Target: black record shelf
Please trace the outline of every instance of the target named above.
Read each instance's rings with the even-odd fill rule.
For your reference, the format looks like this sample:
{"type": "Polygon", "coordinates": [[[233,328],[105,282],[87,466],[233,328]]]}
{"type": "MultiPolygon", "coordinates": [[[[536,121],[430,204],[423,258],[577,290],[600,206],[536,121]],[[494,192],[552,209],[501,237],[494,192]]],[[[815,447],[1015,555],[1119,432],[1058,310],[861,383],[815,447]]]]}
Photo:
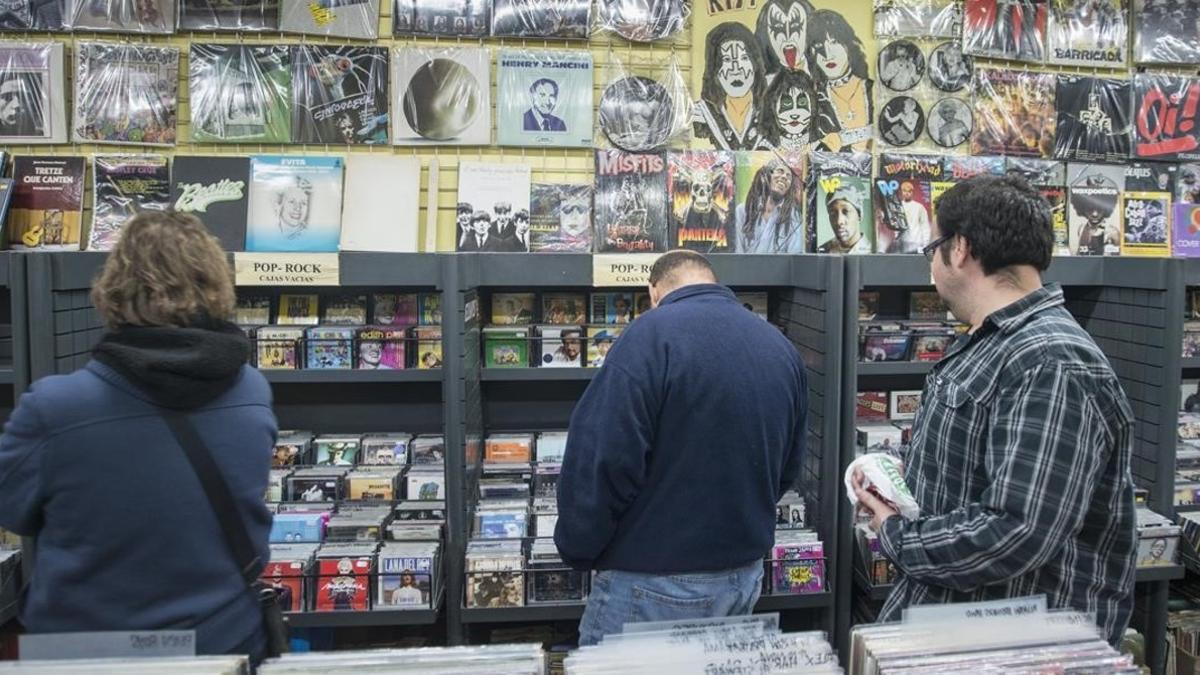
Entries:
{"type": "Polygon", "coordinates": [[[554,605],[529,605],[521,607],[479,608],[464,608],[461,615],[463,623],[500,623],[523,622],[566,621],[576,621],[582,616],[585,607],[584,603],[573,603],[554,605]]]}
{"type": "Polygon", "coordinates": [[[598,368],[488,368],[481,370],[481,380],[486,381],[506,382],[549,381],[587,381],[594,378],[598,368]]]}
{"type": "Polygon", "coordinates": [[[762,595],[754,608],[756,612],[768,612],[805,609],[820,609],[827,608],[833,605],[833,594],[828,591],[817,593],[791,594],[762,595]]]}
{"type": "Polygon", "coordinates": [[[893,361],[889,362],[858,362],[857,372],[858,376],[892,376],[915,375],[924,375],[929,373],[937,362],[930,361],[893,361]]]}
{"type": "Polygon", "coordinates": [[[1200,358],[1182,358],[1180,362],[1182,368],[1186,370],[1193,370],[1200,369],[1200,358]]]}
{"type": "Polygon", "coordinates": [[[855,575],[855,581],[861,590],[865,591],[871,600],[879,602],[886,601],[894,588],[894,584],[872,584],[860,570],[856,570],[855,575]]]}
{"type": "Polygon", "coordinates": [[[441,382],[443,378],[441,369],[362,370],[344,369],[261,369],[259,370],[270,383],[312,383],[323,384],[342,383],[349,384],[372,383],[435,382],[441,382]]]}
{"type": "Polygon", "coordinates": [[[14,384],[16,374],[14,368],[10,365],[0,366],[0,384],[4,384],[9,385],[14,384]]]}
{"type": "Polygon", "coordinates": [[[1137,568],[1135,578],[1137,583],[1148,583],[1183,579],[1185,575],[1185,568],[1181,565],[1171,565],[1167,566],[1137,568]]]}
{"type": "Polygon", "coordinates": [[[431,625],[438,621],[439,611],[425,609],[412,609],[408,610],[323,611],[315,612],[290,612],[285,614],[289,628],[325,628],[424,625],[431,625]]]}

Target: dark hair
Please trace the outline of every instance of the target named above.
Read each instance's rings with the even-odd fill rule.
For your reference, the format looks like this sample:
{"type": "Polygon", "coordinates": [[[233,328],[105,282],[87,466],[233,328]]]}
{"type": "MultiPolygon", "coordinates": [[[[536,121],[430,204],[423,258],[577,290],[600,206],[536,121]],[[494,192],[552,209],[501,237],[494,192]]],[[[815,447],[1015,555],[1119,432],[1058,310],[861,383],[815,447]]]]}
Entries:
{"type": "Polygon", "coordinates": [[[456,214],[465,214],[469,215],[473,212],[473,208],[470,203],[462,202],[457,203],[456,214]]]}
{"type": "Polygon", "coordinates": [[[534,91],[540,86],[544,84],[550,84],[554,89],[554,95],[558,97],[559,91],[559,85],[552,79],[543,77],[533,82],[529,88],[530,92],[534,91]]]}
{"type": "Polygon", "coordinates": [[[787,234],[785,230],[792,224],[793,211],[800,208],[795,199],[795,188],[798,177],[792,168],[776,156],[766,163],[755,175],[745,200],[745,220],[742,226],[743,234],[747,240],[752,237],[758,219],[771,195],[770,187],[771,175],[775,169],[782,167],[788,170],[792,181],[783,198],[778,217],[775,222],[776,235],[775,240],[779,241],[785,238],[780,234],[787,234]]]}
{"type": "Polygon", "coordinates": [[[783,95],[791,88],[797,88],[806,96],[810,113],[810,118],[807,134],[810,143],[817,139],[818,100],[813,79],[802,71],[792,71],[784,70],[777,74],[766,92],[760,117],[760,132],[764,138],[777,148],[784,131],[779,125],[778,116],[775,112],[775,106],[783,95]]]}
{"type": "Polygon", "coordinates": [[[714,102],[722,101],[725,97],[725,93],[717,79],[717,72],[721,63],[720,47],[724,42],[735,41],[742,42],[750,59],[754,76],[754,82],[751,88],[752,95],[755,101],[761,100],[765,83],[765,70],[762,56],[754,36],[746,26],[733,22],[727,22],[719,25],[710,32],[707,37],[705,51],[706,62],[702,86],[701,98],[707,101],[714,102]]]}
{"type": "Polygon", "coordinates": [[[831,10],[821,9],[812,14],[807,32],[806,53],[809,69],[817,88],[824,87],[828,80],[819,64],[816,54],[818,50],[823,51],[823,44],[828,37],[843,45],[846,49],[849,61],[849,71],[855,76],[866,81],[869,76],[868,65],[862,42],[841,14],[831,10]]]}
{"type": "MultiPolygon", "coordinates": [[[[956,185],[939,197],[935,204],[938,228],[942,236],[959,235],[969,243],[972,256],[980,262],[986,276],[1013,265],[1031,265],[1041,272],[1049,268],[1054,241],[1049,203],[1021,176],[1006,175],[1002,176],[977,176],[956,185]]],[[[948,246],[941,247],[944,262],[949,260],[948,246]]]]}
{"type": "MultiPolygon", "coordinates": [[[[768,72],[774,73],[784,67],[779,61],[771,45],[769,28],[770,10],[773,6],[777,6],[787,15],[793,5],[800,5],[805,11],[805,33],[806,37],[809,30],[808,25],[815,10],[813,6],[809,0],[770,0],[761,7],[756,23],[755,34],[760,46],[768,72]]],[[[804,58],[802,53],[798,58],[804,58]]],[[[807,46],[807,37],[805,42],[807,46]]]]}
{"type": "Polygon", "coordinates": [[[702,254],[689,250],[672,250],[659,257],[652,266],[649,277],[649,284],[655,286],[665,281],[670,285],[679,270],[689,267],[707,273],[716,282],[716,276],[710,263],[702,254]]]}

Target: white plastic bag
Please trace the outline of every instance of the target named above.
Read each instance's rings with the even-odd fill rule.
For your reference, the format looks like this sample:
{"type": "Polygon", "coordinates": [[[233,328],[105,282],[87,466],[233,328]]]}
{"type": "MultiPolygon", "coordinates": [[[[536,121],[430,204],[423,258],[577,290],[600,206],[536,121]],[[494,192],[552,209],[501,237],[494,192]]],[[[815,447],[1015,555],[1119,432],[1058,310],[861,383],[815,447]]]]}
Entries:
{"type": "Polygon", "coordinates": [[[859,504],[854,488],[854,472],[860,470],[864,477],[863,486],[897,510],[905,520],[914,520],[920,516],[920,508],[904,480],[900,461],[895,457],[881,453],[873,453],[858,458],[847,467],[844,477],[847,494],[853,506],[857,508],[859,504]]]}

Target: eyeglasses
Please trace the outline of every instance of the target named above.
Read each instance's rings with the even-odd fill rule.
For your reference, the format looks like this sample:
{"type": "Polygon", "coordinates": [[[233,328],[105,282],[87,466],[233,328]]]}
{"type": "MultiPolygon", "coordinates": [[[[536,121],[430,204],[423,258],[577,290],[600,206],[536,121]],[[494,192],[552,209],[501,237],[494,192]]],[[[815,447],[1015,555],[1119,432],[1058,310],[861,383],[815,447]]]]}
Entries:
{"type": "Polygon", "coordinates": [[[934,252],[938,250],[938,248],[955,236],[952,232],[948,234],[945,234],[935,239],[921,249],[921,252],[928,261],[932,261],[934,252]]]}

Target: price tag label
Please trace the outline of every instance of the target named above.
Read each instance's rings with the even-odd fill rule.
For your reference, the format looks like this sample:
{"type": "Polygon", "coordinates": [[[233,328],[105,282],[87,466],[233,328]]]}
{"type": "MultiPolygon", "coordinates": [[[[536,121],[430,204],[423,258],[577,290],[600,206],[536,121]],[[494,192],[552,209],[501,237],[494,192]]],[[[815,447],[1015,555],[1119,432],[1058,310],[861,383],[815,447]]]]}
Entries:
{"type": "Polygon", "coordinates": [[[92,632],[21,635],[19,639],[19,652],[21,661],[64,659],[142,658],[154,658],[195,656],[195,630],[180,630],[178,631],[92,632]]]}
{"type": "Polygon", "coordinates": [[[598,287],[644,287],[649,283],[650,271],[652,266],[661,254],[654,253],[650,254],[599,254],[593,256],[593,286],[598,287]]]}
{"type": "Polygon", "coordinates": [[[340,279],[339,255],[335,253],[260,253],[236,252],[234,256],[235,282],[237,286],[338,286],[340,279]]]}
{"type": "Polygon", "coordinates": [[[1023,597],[983,602],[946,605],[927,605],[911,607],[904,611],[903,623],[943,622],[1002,617],[1008,618],[1043,614],[1047,613],[1047,601],[1044,595],[1023,597]]]}

